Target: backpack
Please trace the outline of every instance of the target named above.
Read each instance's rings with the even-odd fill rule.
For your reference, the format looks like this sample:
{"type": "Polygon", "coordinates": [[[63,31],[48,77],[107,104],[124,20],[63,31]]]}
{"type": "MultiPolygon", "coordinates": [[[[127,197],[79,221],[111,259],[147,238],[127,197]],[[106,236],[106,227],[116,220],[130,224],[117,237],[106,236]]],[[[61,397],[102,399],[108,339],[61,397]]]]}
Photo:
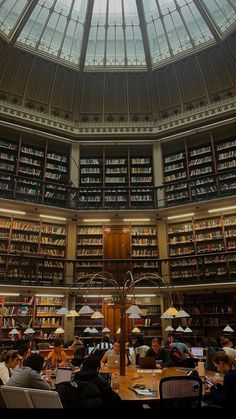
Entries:
{"type": "Polygon", "coordinates": [[[174,363],[178,363],[184,360],[184,358],[181,353],[177,347],[169,347],[170,354],[171,358],[174,362],[174,363]]]}

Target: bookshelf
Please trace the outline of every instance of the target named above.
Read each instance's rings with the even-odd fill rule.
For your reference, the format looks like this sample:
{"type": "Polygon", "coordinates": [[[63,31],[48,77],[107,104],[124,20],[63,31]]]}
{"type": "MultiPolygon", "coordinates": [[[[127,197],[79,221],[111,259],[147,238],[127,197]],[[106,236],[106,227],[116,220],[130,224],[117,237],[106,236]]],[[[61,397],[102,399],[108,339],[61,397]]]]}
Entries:
{"type": "Polygon", "coordinates": [[[132,265],[134,274],[149,272],[154,272],[158,273],[159,269],[158,260],[157,262],[158,254],[157,231],[156,226],[132,225],[131,230],[131,253],[133,261],[132,265]]]}
{"type": "Polygon", "coordinates": [[[4,192],[4,196],[14,196],[14,198],[25,201],[40,202],[50,205],[64,205],[67,199],[67,189],[69,177],[70,164],[70,146],[59,144],[42,138],[36,139],[25,134],[21,135],[8,133],[4,137],[0,138],[0,164],[1,168],[0,181],[1,188],[4,192]],[[13,175],[17,175],[17,181],[14,182],[13,175]]]}
{"type": "Polygon", "coordinates": [[[78,262],[76,264],[76,277],[79,277],[90,273],[90,274],[102,271],[103,267],[101,260],[104,256],[103,250],[104,242],[104,235],[103,226],[101,225],[99,226],[92,225],[88,226],[77,226],[77,258],[78,262]],[[100,258],[100,261],[96,260],[100,258]]]}
{"type": "MultiPolygon", "coordinates": [[[[193,331],[193,335],[201,339],[204,337],[214,337],[219,338],[223,333],[224,327],[229,324],[233,329],[235,324],[235,313],[236,305],[235,307],[236,295],[231,293],[230,293],[214,292],[216,293],[192,294],[186,294],[183,306],[183,309],[187,311],[190,315],[190,318],[178,319],[173,320],[173,327],[175,328],[180,324],[184,327],[190,327],[193,331]]],[[[204,342],[199,343],[204,345],[204,342]]]]}
{"type": "Polygon", "coordinates": [[[235,137],[230,139],[222,140],[218,141],[215,145],[216,155],[217,166],[217,170],[219,174],[219,184],[220,190],[226,194],[231,191],[236,189],[236,141],[235,137]]]}
{"type": "Polygon", "coordinates": [[[207,280],[212,281],[235,277],[236,269],[236,257],[233,252],[236,247],[236,218],[234,214],[230,215],[225,214],[209,218],[194,218],[190,221],[182,223],[172,223],[167,225],[169,255],[170,259],[170,273],[172,281],[185,280],[207,280]]]}
{"type": "MultiPolygon", "coordinates": [[[[99,319],[92,319],[90,315],[81,315],[75,318],[75,334],[81,336],[83,341],[89,346],[93,346],[89,344],[95,341],[100,341],[102,338],[102,330],[104,322],[103,318],[99,319]],[[96,328],[98,332],[93,334],[85,332],[84,331],[87,327],[92,328],[96,328]]],[[[97,310],[103,313],[103,299],[98,297],[96,298],[78,296],[77,294],[75,302],[75,308],[77,312],[85,305],[89,305],[95,312],[97,310]]]]}
{"type": "Polygon", "coordinates": [[[130,146],[109,146],[97,147],[81,146],[80,151],[80,159],[79,163],[80,171],[80,187],[82,187],[79,193],[79,204],[85,207],[98,208],[104,206],[107,208],[115,208],[123,209],[131,207],[138,208],[145,202],[147,207],[152,207],[154,198],[153,193],[153,176],[152,147],[130,146]]]}
{"type": "Polygon", "coordinates": [[[11,340],[9,333],[13,327],[14,328],[21,327],[23,331],[29,326],[32,326],[34,313],[34,296],[25,296],[21,295],[19,296],[6,296],[2,297],[1,314],[1,340],[3,341],[7,340],[7,341],[11,340]]]}
{"type": "Polygon", "coordinates": [[[167,205],[176,205],[176,201],[180,203],[189,199],[189,189],[187,181],[187,168],[186,155],[186,151],[184,148],[177,151],[179,152],[165,154],[163,150],[163,177],[165,186],[165,190],[166,198],[167,205]]]}
{"type": "Polygon", "coordinates": [[[10,281],[14,279],[22,285],[37,282],[42,285],[61,284],[64,282],[65,270],[65,263],[67,240],[67,229],[65,224],[60,224],[46,223],[41,220],[37,221],[28,220],[24,218],[2,216],[0,222],[0,248],[1,252],[0,259],[0,279],[10,281]],[[21,259],[21,255],[26,256],[21,259]]]}
{"type": "Polygon", "coordinates": [[[35,315],[33,325],[36,332],[36,337],[44,340],[53,337],[55,331],[57,327],[61,325],[62,320],[62,316],[57,314],[57,312],[64,303],[64,296],[35,296],[35,315]]]}
{"type": "Polygon", "coordinates": [[[136,326],[140,329],[143,336],[145,340],[145,344],[150,345],[152,339],[158,337],[162,338],[162,329],[160,316],[161,314],[161,307],[159,304],[155,304],[151,302],[150,303],[138,302],[138,307],[142,310],[143,314],[140,319],[135,320],[134,325],[135,326],[136,326]]]}

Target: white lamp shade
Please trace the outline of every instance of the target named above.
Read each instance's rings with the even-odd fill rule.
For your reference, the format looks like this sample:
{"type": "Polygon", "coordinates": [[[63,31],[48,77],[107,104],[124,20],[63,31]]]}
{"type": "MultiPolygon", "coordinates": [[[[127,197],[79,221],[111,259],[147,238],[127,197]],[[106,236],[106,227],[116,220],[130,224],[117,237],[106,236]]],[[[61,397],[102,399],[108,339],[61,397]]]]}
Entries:
{"type": "Polygon", "coordinates": [[[119,327],[116,332],[116,334],[120,334],[121,333],[121,329],[119,327]]]}
{"type": "Polygon", "coordinates": [[[86,330],[85,328],[84,333],[91,333],[91,329],[92,330],[90,327],[86,327],[86,330]]]}
{"type": "Polygon", "coordinates": [[[95,333],[93,334],[99,333],[98,330],[94,327],[93,327],[90,332],[91,333],[95,333]]]}
{"type": "Polygon", "coordinates": [[[108,327],[104,327],[102,330],[102,333],[108,333],[112,331],[108,328],[108,327]]]}
{"type": "Polygon", "coordinates": [[[138,327],[134,327],[132,330],[132,333],[140,333],[141,332],[139,328],[138,327]]]}
{"type": "Polygon", "coordinates": [[[174,328],[171,326],[167,326],[165,329],[165,331],[174,331],[174,328]]]}
{"type": "Polygon", "coordinates": [[[69,314],[69,310],[65,307],[61,307],[56,313],[56,315],[68,315],[69,314]]]}
{"type": "Polygon", "coordinates": [[[136,319],[140,318],[140,315],[137,313],[131,312],[128,317],[132,319],[136,319]]]}
{"type": "Polygon", "coordinates": [[[72,311],[71,309],[67,315],[69,317],[78,317],[79,315],[76,310],[72,309],[72,311]]]}
{"type": "Polygon", "coordinates": [[[89,314],[87,315],[94,313],[94,310],[90,307],[87,305],[83,305],[85,306],[82,306],[80,310],[78,312],[79,315],[85,315],[89,314]]]}
{"type": "Polygon", "coordinates": [[[225,332],[234,332],[234,330],[228,325],[222,330],[225,332]]]}
{"type": "Polygon", "coordinates": [[[181,309],[180,308],[179,313],[176,317],[177,318],[183,318],[190,317],[190,316],[185,310],[181,309]]]}
{"type": "Polygon", "coordinates": [[[104,315],[99,311],[95,311],[91,316],[92,319],[99,319],[104,317],[104,315]]]}
{"type": "Polygon", "coordinates": [[[33,334],[36,332],[30,327],[28,327],[24,332],[24,334],[29,335],[29,334],[33,334]]]}
{"type": "Polygon", "coordinates": [[[131,314],[132,313],[136,314],[140,314],[142,315],[143,313],[141,309],[135,304],[132,304],[126,311],[127,314],[131,314]]]}
{"type": "Polygon", "coordinates": [[[193,331],[191,328],[187,327],[184,329],[185,334],[186,333],[192,333],[193,331]]]}
{"type": "Polygon", "coordinates": [[[62,327],[58,327],[55,331],[55,334],[61,334],[65,333],[65,331],[62,327]]]}
{"type": "Polygon", "coordinates": [[[9,335],[18,335],[18,330],[15,328],[13,328],[9,333],[9,335]]]}
{"type": "Polygon", "coordinates": [[[174,318],[178,316],[179,316],[179,311],[174,307],[172,306],[168,308],[160,317],[164,319],[174,318]]]}
{"type": "Polygon", "coordinates": [[[176,330],[176,332],[184,332],[184,331],[183,327],[179,326],[176,330]]]}

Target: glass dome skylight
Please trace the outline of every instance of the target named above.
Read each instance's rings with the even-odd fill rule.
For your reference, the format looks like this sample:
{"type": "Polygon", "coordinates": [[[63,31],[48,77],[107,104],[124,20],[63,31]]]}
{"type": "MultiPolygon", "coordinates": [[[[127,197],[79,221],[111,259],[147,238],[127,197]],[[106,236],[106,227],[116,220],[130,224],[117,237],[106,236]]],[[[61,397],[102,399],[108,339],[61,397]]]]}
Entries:
{"type": "Polygon", "coordinates": [[[66,65],[89,70],[107,68],[127,69],[132,68],[144,69],[158,66],[184,55],[189,54],[213,44],[230,33],[236,26],[236,0],[93,0],[0,0],[0,34],[18,46],[58,61],[66,65]]]}

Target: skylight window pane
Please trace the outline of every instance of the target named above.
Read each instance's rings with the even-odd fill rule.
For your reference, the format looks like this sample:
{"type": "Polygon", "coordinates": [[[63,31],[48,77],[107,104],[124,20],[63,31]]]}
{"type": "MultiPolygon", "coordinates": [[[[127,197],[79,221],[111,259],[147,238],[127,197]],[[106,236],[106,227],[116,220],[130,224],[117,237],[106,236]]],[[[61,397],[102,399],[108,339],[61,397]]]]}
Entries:
{"type": "Polygon", "coordinates": [[[0,30],[1,30],[7,35],[9,35],[12,30],[20,17],[25,8],[27,4],[27,0],[3,0],[1,1],[0,2],[0,30]]]}
{"type": "Polygon", "coordinates": [[[108,25],[113,25],[114,23],[114,21],[117,25],[121,25],[123,20],[122,17],[122,5],[121,0],[109,0],[108,20],[108,25]]]}
{"type": "Polygon", "coordinates": [[[230,1],[226,0],[203,0],[203,2],[206,8],[210,14],[215,23],[218,27],[223,34],[232,24],[236,22],[236,4],[235,0],[230,1]]]}
{"type": "Polygon", "coordinates": [[[137,10],[136,1],[134,0],[124,0],[123,3],[124,7],[125,23],[128,24],[132,24],[139,25],[139,18],[137,10]]]}
{"type": "Polygon", "coordinates": [[[91,25],[93,26],[98,24],[98,21],[100,25],[105,25],[106,22],[107,0],[94,0],[93,12],[91,25]]]}
{"type": "Polygon", "coordinates": [[[41,35],[43,28],[44,25],[48,16],[48,14],[49,10],[45,7],[43,7],[39,5],[37,5],[33,11],[25,25],[22,30],[20,35],[18,39],[19,42],[25,43],[28,45],[35,47],[41,35]]]}
{"type": "Polygon", "coordinates": [[[83,32],[83,26],[79,23],[74,22],[76,21],[71,20],[68,26],[63,44],[62,48],[61,57],[67,60],[71,61],[75,63],[79,63],[79,62],[81,47],[83,32]]]}

